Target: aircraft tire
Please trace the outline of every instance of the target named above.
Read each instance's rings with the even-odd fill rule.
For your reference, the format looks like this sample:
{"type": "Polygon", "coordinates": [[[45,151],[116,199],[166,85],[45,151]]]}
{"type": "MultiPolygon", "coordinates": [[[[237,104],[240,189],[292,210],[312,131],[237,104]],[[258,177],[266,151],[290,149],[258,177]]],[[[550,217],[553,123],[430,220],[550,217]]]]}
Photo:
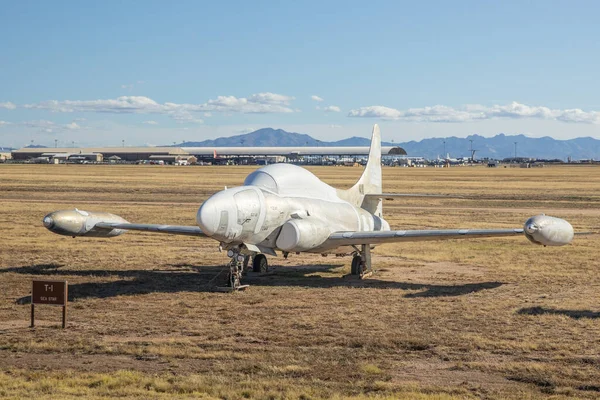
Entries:
{"type": "Polygon", "coordinates": [[[362,262],[361,257],[360,255],[356,255],[352,258],[351,269],[351,275],[360,275],[360,263],[362,262]]]}
{"type": "Polygon", "coordinates": [[[253,271],[257,273],[266,273],[268,270],[268,264],[266,256],[263,254],[258,254],[254,257],[253,262],[253,271]]]}

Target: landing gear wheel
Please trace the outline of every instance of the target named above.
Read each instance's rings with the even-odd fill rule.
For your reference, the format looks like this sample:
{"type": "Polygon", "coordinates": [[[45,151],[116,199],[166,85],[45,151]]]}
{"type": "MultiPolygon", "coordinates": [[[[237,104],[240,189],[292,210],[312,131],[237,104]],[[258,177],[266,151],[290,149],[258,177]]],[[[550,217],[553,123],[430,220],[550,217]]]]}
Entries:
{"type": "Polygon", "coordinates": [[[351,275],[360,275],[362,271],[361,270],[361,266],[362,260],[360,255],[356,255],[352,257],[351,270],[351,275]]]}
{"type": "Polygon", "coordinates": [[[268,270],[268,263],[265,255],[261,254],[258,254],[254,257],[253,262],[253,271],[257,273],[266,273],[268,270]]]}

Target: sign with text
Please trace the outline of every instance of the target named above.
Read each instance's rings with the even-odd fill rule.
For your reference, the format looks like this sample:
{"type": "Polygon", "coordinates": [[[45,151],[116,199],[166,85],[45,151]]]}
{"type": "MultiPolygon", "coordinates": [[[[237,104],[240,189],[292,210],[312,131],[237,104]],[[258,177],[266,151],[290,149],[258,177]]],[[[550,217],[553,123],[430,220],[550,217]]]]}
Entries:
{"type": "Polygon", "coordinates": [[[42,281],[34,280],[32,283],[32,304],[37,304],[56,305],[65,306],[67,303],[67,281],[42,281]]]}

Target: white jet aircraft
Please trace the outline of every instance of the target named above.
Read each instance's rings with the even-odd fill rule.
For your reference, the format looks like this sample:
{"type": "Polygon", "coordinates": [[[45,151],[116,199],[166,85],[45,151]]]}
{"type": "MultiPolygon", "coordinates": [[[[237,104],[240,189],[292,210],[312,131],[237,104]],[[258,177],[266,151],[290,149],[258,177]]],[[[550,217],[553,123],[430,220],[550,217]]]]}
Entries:
{"type": "Polygon", "coordinates": [[[382,193],[381,142],[379,127],[375,125],[373,129],[369,158],[363,173],[354,186],[347,190],[333,188],[302,167],[288,164],[274,164],[258,169],[247,176],[242,186],[223,190],[209,197],[199,208],[196,219],[197,226],[180,226],[130,223],[117,215],[76,210],[54,211],[43,218],[44,227],[55,233],[75,237],[112,237],[133,230],[205,237],[209,237],[219,242],[219,248],[226,250],[230,258],[228,284],[232,291],[241,287],[240,280],[244,268],[252,257],[254,271],[263,272],[268,268],[265,254],[275,256],[279,250],[286,256],[292,253],[352,254],[351,274],[363,277],[371,272],[371,250],[374,245],[396,242],[525,235],[531,242],[546,246],[562,246],[571,242],[574,235],[573,228],[567,221],[542,214],[529,218],[521,229],[391,230],[382,213],[382,199],[387,198],[433,195],[394,194],[382,193]]]}

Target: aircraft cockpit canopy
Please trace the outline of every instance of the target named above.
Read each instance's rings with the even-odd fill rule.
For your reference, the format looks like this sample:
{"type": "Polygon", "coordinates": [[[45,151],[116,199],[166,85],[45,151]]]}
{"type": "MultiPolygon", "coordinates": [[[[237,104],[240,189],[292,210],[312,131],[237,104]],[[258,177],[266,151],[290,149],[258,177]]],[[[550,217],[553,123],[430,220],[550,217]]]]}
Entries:
{"type": "Polygon", "coordinates": [[[316,176],[309,171],[296,165],[279,163],[263,167],[253,172],[245,179],[244,184],[246,186],[252,185],[282,196],[288,196],[309,197],[335,201],[339,201],[336,190],[332,187],[319,180],[316,176]]]}
{"type": "Polygon", "coordinates": [[[274,193],[278,193],[278,186],[274,178],[269,174],[259,169],[253,172],[247,176],[244,182],[244,186],[248,186],[250,185],[259,187],[265,189],[274,193]]]}

